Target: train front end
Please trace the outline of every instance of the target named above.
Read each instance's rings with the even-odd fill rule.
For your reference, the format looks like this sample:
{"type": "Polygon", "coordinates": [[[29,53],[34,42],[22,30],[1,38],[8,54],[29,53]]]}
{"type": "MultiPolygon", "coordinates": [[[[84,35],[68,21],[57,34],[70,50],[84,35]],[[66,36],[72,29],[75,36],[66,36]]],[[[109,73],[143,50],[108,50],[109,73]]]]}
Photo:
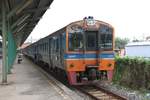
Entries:
{"type": "Polygon", "coordinates": [[[72,85],[78,85],[87,84],[97,80],[109,80],[111,81],[112,79],[114,67],[114,34],[113,27],[110,25],[106,23],[99,21],[93,19],[93,17],[87,17],[89,18],[85,18],[82,20],[77,22],[71,23],[71,24],[67,26],[66,39],[66,51],[65,58],[67,74],[69,82],[72,85]]]}

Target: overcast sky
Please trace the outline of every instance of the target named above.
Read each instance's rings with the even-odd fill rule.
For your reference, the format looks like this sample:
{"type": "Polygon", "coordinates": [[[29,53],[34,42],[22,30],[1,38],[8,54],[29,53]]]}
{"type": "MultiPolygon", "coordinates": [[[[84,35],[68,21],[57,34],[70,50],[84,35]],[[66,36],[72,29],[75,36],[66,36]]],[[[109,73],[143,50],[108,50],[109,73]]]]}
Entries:
{"type": "Polygon", "coordinates": [[[131,39],[137,38],[140,39],[147,36],[150,36],[150,0],[54,0],[54,1],[50,7],[50,9],[46,11],[46,12],[31,34],[28,38],[28,42],[29,40],[30,42],[32,37],[33,41],[37,40],[50,34],[55,31],[60,29],[61,28],[74,21],[80,20],[84,18],[86,16],[92,16],[97,20],[105,21],[106,22],[111,24],[115,29],[115,36],[123,38],[127,37],[131,39]]]}

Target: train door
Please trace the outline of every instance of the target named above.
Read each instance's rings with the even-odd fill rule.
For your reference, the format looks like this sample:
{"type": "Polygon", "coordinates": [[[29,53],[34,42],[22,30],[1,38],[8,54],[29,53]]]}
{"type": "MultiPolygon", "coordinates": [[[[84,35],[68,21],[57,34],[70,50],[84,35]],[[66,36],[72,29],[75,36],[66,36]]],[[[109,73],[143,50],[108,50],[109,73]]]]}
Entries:
{"type": "Polygon", "coordinates": [[[49,38],[49,43],[48,44],[49,50],[48,48],[49,61],[49,66],[52,67],[52,40],[53,39],[49,38]]]}
{"type": "Polygon", "coordinates": [[[98,31],[86,31],[85,34],[85,39],[86,43],[85,41],[86,45],[85,43],[86,49],[85,53],[86,57],[85,61],[86,67],[86,74],[89,80],[94,80],[98,77],[97,76],[99,64],[99,56],[98,41],[98,31]]]}
{"type": "Polygon", "coordinates": [[[61,67],[61,48],[60,50],[61,47],[60,42],[61,44],[60,39],[60,35],[58,35],[56,41],[56,54],[57,58],[56,62],[58,67],[61,67]]]}
{"type": "Polygon", "coordinates": [[[39,46],[35,44],[35,49],[34,60],[36,63],[37,59],[38,47],[39,46]]]}
{"type": "Polygon", "coordinates": [[[87,57],[85,57],[91,61],[91,63],[88,62],[90,61],[86,62],[87,64],[87,66],[88,64],[90,68],[92,64],[93,68],[94,66],[97,67],[99,63],[99,57],[98,42],[98,31],[86,31],[85,34],[86,39],[85,37],[86,41],[85,39],[86,43],[85,46],[86,44],[86,52],[85,50],[87,57]]]}
{"type": "Polygon", "coordinates": [[[60,55],[59,52],[60,54],[59,50],[60,52],[59,45],[59,40],[58,35],[57,37],[53,37],[52,46],[52,59],[53,67],[57,66],[58,68],[59,66],[60,58],[59,55],[60,55]]]}
{"type": "Polygon", "coordinates": [[[64,46],[63,41],[63,35],[61,33],[60,38],[60,66],[63,66],[64,58],[64,51],[63,44],[64,46]]]}
{"type": "Polygon", "coordinates": [[[51,40],[51,62],[53,69],[55,66],[55,57],[56,59],[55,51],[56,41],[56,37],[53,37],[51,40]]]}

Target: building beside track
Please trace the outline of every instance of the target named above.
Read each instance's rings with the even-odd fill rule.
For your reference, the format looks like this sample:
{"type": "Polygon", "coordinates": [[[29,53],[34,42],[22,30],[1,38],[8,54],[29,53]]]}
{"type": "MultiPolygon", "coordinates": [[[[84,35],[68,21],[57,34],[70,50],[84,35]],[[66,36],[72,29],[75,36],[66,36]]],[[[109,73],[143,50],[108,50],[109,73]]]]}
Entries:
{"type": "Polygon", "coordinates": [[[150,41],[145,41],[141,42],[136,42],[128,43],[125,47],[125,54],[126,56],[135,57],[137,56],[138,57],[150,58],[150,52],[149,54],[150,48],[150,41]]]}

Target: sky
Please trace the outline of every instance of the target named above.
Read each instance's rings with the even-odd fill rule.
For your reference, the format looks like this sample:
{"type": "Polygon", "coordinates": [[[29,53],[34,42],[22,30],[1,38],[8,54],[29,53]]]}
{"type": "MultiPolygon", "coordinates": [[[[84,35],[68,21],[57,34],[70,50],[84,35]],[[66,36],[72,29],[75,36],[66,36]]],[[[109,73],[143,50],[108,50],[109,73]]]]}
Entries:
{"type": "Polygon", "coordinates": [[[83,19],[84,17],[89,16],[93,16],[96,20],[100,20],[106,22],[110,24],[114,27],[115,31],[115,37],[128,38],[132,40],[135,39],[142,39],[146,37],[146,36],[150,36],[150,0],[54,0],[50,7],[46,12],[34,29],[26,41],[33,42],[47,36],[48,35],[58,30],[72,22],[83,19]]]}

